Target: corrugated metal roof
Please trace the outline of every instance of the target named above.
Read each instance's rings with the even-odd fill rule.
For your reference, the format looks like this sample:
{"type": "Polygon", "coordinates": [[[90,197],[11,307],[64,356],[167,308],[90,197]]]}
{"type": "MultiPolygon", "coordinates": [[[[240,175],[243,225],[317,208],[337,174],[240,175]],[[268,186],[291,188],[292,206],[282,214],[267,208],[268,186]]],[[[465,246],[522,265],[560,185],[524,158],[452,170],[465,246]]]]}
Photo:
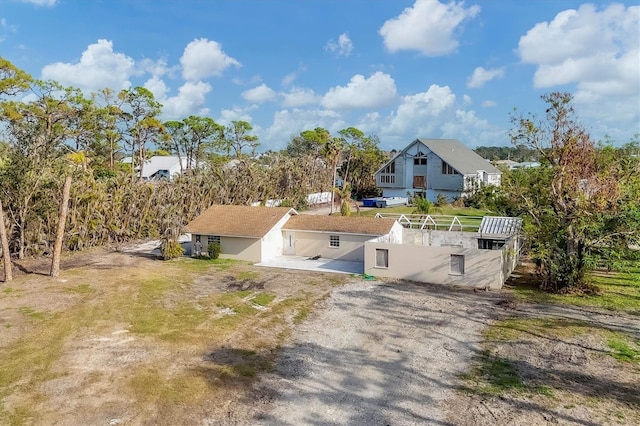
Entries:
{"type": "Polygon", "coordinates": [[[501,173],[498,169],[471,149],[458,140],[452,139],[417,139],[422,143],[439,157],[460,173],[464,175],[472,174],[476,174],[479,170],[483,170],[489,173],[501,173]]]}
{"type": "Polygon", "coordinates": [[[291,217],[283,227],[283,229],[306,231],[329,232],[374,235],[385,235],[390,232],[395,222],[393,219],[382,219],[378,218],[354,216],[350,217],[345,216],[305,215],[304,214],[291,217]]]}
{"type": "Polygon", "coordinates": [[[283,207],[259,207],[232,205],[214,205],[208,209],[188,224],[186,228],[189,232],[198,234],[260,238],[267,234],[281,219],[291,212],[293,214],[297,214],[294,209],[283,207]]]}
{"type": "Polygon", "coordinates": [[[478,233],[485,235],[492,235],[509,236],[517,234],[520,232],[522,225],[522,219],[517,217],[500,217],[486,216],[483,217],[478,233]]]}

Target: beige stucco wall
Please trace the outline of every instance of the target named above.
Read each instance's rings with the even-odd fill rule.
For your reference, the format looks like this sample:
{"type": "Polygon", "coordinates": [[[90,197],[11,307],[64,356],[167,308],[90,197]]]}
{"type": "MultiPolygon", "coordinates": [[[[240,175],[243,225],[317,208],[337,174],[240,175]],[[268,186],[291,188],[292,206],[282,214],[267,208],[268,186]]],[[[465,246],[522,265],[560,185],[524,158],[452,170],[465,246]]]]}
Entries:
{"type": "Polygon", "coordinates": [[[456,247],[432,247],[403,244],[391,244],[375,242],[365,242],[365,273],[373,276],[404,279],[430,283],[476,287],[501,288],[503,283],[502,250],[490,250],[468,249],[456,247]],[[450,254],[464,255],[464,275],[455,275],[450,273],[450,254]],[[388,249],[388,268],[381,268],[375,267],[376,248],[388,249]]]}
{"type": "MultiPolygon", "coordinates": [[[[257,238],[224,237],[223,235],[220,239],[221,247],[221,251],[220,258],[243,260],[251,262],[261,262],[261,240],[257,238]]],[[[194,244],[198,235],[201,237],[203,253],[207,251],[207,234],[192,234],[192,244],[194,244]]]]}
{"type": "Polygon", "coordinates": [[[354,261],[364,261],[364,242],[372,238],[370,235],[359,235],[322,232],[295,231],[295,251],[297,256],[314,256],[319,255],[324,258],[354,261]],[[340,248],[335,248],[329,246],[329,235],[340,235],[340,248]]]}

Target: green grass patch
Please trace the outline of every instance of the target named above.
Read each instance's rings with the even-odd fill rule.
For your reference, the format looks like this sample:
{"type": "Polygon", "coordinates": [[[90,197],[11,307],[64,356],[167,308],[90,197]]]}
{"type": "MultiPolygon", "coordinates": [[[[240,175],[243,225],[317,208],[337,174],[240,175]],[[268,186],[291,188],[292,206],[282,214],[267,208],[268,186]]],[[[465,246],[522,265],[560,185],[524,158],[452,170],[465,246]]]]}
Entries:
{"type": "Polygon", "coordinates": [[[24,306],[26,307],[20,307],[17,311],[24,315],[25,315],[37,320],[41,320],[45,318],[45,314],[42,312],[37,311],[32,308],[28,307],[24,306]]]}
{"type": "Polygon", "coordinates": [[[479,354],[476,364],[470,373],[466,373],[460,376],[464,380],[469,384],[464,390],[481,395],[500,396],[509,393],[522,393],[530,395],[542,395],[548,397],[552,397],[556,394],[554,388],[544,385],[526,384],[518,373],[514,363],[509,360],[495,356],[489,350],[484,350],[479,354]]]}
{"type": "Polygon", "coordinates": [[[73,287],[68,287],[64,289],[64,291],[70,293],[82,294],[86,294],[95,293],[93,292],[97,291],[88,284],[80,284],[80,285],[73,287]]]}
{"type": "Polygon", "coordinates": [[[569,338],[588,333],[594,330],[587,323],[582,321],[563,318],[550,318],[532,319],[516,317],[498,321],[483,331],[483,335],[486,341],[494,342],[499,341],[511,341],[527,335],[538,337],[569,338]]]}
{"type": "Polygon", "coordinates": [[[206,379],[196,374],[186,374],[173,377],[165,377],[160,370],[148,368],[135,374],[129,381],[129,385],[138,403],[151,404],[159,403],[177,405],[195,405],[207,394],[208,386],[206,379]]]}
{"type": "Polygon", "coordinates": [[[276,295],[271,293],[258,293],[252,300],[252,302],[258,305],[262,306],[266,306],[272,302],[276,297],[276,295]]]}
{"type": "Polygon", "coordinates": [[[6,294],[10,294],[14,292],[14,289],[10,287],[8,287],[2,290],[2,292],[6,294]]]}
{"type": "Polygon", "coordinates": [[[627,272],[609,272],[595,271],[589,275],[588,279],[600,289],[599,294],[593,295],[573,294],[559,295],[547,293],[539,289],[535,281],[523,281],[512,280],[516,297],[520,300],[533,303],[564,304],[589,307],[596,307],[614,311],[619,311],[640,314],[640,269],[627,272]]]}
{"type": "Polygon", "coordinates": [[[611,356],[620,361],[640,364],[640,340],[634,340],[628,336],[618,334],[609,338],[607,341],[607,345],[611,350],[611,356]]]}

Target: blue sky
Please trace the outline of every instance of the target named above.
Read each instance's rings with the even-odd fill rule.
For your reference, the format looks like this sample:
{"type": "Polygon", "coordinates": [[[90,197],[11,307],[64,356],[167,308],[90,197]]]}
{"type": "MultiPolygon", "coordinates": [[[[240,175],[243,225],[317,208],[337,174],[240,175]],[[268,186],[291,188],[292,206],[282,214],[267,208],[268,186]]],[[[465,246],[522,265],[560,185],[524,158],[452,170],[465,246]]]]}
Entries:
{"type": "Polygon", "coordinates": [[[607,136],[619,145],[640,133],[640,8],[635,1],[586,3],[572,0],[440,2],[436,0],[82,0],[0,0],[0,55],[36,77],[55,80],[90,92],[107,86],[115,90],[144,85],[164,104],[163,118],[178,119],[192,114],[207,115],[224,125],[232,120],[250,121],[263,149],[283,149],[295,133],[320,126],[335,132],[350,125],[380,137],[382,149],[400,149],[417,137],[460,139],[469,146],[510,144],[507,134],[510,112],[545,112],[540,95],[557,90],[573,92],[579,118],[597,141],[607,136]]]}

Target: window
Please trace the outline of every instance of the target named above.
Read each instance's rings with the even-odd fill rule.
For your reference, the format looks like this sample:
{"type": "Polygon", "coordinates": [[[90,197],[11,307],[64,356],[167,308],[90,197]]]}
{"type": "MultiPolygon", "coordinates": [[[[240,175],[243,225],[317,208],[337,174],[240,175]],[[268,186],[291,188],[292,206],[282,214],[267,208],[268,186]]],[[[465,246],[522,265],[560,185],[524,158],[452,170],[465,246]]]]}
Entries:
{"type": "Polygon", "coordinates": [[[340,236],[338,235],[330,235],[329,238],[330,247],[334,247],[336,248],[340,247],[340,236]]]}
{"type": "Polygon", "coordinates": [[[487,239],[479,238],[478,241],[478,249],[498,250],[502,248],[505,244],[505,240],[501,240],[487,239]]]}
{"type": "Polygon", "coordinates": [[[220,238],[220,236],[213,236],[209,235],[208,237],[207,235],[207,245],[214,243],[218,243],[219,244],[221,243],[220,238]]]}
{"type": "Polygon", "coordinates": [[[394,184],[395,182],[395,175],[380,175],[380,183],[385,184],[394,184]]]}
{"type": "Polygon", "coordinates": [[[419,157],[421,158],[414,158],[414,165],[426,165],[427,163],[427,158],[423,157],[419,157]]]}
{"type": "Polygon", "coordinates": [[[442,169],[441,173],[444,174],[452,175],[453,174],[458,174],[456,170],[447,163],[443,161],[442,164],[442,169]]]}
{"type": "Polygon", "coordinates": [[[464,273],[464,255],[457,255],[454,254],[450,255],[450,274],[457,275],[463,275],[464,273]]]}
{"type": "Polygon", "coordinates": [[[388,249],[376,249],[375,267],[380,268],[388,268],[388,249]]]}
{"type": "Polygon", "coordinates": [[[391,173],[391,174],[395,173],[395,161],[393,161],[385,167],[382,171],[382,173],[387,173],[387,174],[391,173]]]}

